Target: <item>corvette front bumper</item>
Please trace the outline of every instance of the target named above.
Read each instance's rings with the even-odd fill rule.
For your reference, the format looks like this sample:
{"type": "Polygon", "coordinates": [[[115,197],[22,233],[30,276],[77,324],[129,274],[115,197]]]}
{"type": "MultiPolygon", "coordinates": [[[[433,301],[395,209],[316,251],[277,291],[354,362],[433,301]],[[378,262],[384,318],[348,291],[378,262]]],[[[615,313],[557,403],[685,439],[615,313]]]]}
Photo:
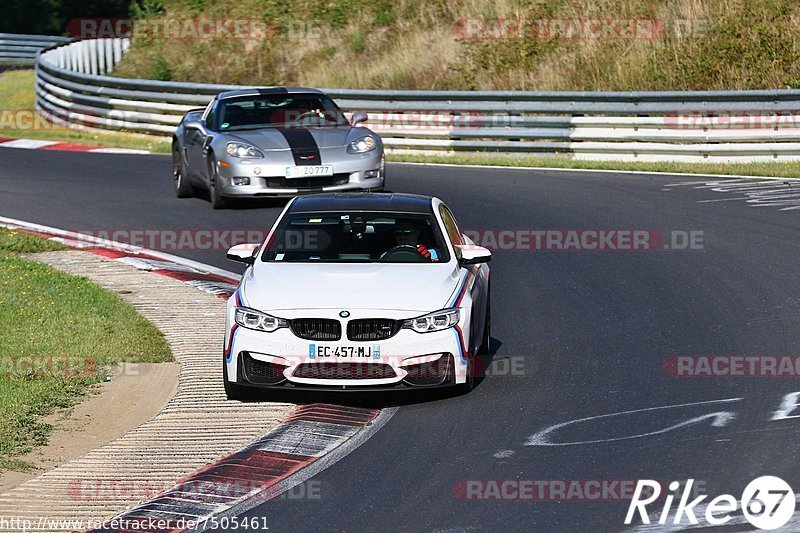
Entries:
{"type": "Polygon", "coordinates": [[[380,190],[384,187],[385,173],[382,151],[378,150],[364,154],[343,154],[344,149],[338,148],[336,153],[330,153],[332,149],[321,149],[322,165],[332,167],[333,175],[292,178],[286,178],[286,169],[295,165],[290,153],[271,154],[263,160],[245,160],[228,157],[218,162],[218,173],[221,183],[222,196],[237,198],[272,196],[293,196],[311,193],[345,191],[380,190]]]}

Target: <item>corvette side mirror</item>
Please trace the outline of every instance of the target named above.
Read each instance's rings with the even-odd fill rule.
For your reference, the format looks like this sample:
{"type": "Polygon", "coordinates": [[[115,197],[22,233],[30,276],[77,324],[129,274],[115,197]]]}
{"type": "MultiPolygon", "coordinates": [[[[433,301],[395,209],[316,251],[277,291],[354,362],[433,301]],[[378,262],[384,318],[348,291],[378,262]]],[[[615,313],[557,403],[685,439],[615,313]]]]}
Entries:
{"type": "Polygon", "coordinates": [[[192,120],[184,123],[184,129],[189,130],[193,130],[198,131],[206,136],[207,131],[202,121],[198,120],[192,120]]]}
{"type": "Polygon", "coordinates": [[[353,113],[351,120],[351,125],[355,127],[359,124],[367,122],[368,116],[364,111],[358,111],[353,113]]]}
{"type": "Polygon", "coordinates": [[[227,252],[226,257],[230,260],[252,265],[254,264],[256,258],[255,253],[260,245],[255,243],[247,243],[233,246],[227,252]]]}
{"type": "Polygon", "coordinates": [[[475,245],[457,245],[456,248],[462,253],[458,263],[463,266],[491,262],[492,256],[491,251],[483,247],[475,245]]]}

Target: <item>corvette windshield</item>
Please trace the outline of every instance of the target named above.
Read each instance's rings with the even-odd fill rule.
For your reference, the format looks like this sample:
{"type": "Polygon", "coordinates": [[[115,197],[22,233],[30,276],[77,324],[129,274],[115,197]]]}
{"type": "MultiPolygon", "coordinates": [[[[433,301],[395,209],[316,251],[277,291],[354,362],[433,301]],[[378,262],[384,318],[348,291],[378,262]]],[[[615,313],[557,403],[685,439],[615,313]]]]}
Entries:
{"type": "Polygon", "coordinates": [[[238,131],[270,127],[287,128],[325,127],[349,126],[348,122],[339,108],[329,97],[319,94],[284,94],[282,95],[264,95],[240,97],[220,100],[216,114],[219,131],[238,131]]]}
{"type": "Polygon", "coordinates": [[[448,262],[449,254],[436,220],[430,215],[359,212],[332,212],[291,215],[283,220],[266,246],[262,255],[262,261],[272,262],[371,263],[377,262],[420,263],[448,262]]]}

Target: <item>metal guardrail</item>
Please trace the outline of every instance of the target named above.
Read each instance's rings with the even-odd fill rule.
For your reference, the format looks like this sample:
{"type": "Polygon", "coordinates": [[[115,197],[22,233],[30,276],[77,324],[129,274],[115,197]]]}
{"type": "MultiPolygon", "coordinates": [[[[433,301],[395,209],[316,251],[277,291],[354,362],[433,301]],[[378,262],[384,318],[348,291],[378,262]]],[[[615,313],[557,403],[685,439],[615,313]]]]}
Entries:
{"type": "Polygon", "coordinates": [[[70,39],[63,37],[58,37],[35,35],[25,35],[0,33],[0,65],[17,65],[21,66],[34,65],[37,53],[41,50],[60,43],[66,43],[70,39]]]}
{"type": "MultiPolygon", "coordinates": [[[[518,154],[562,155],[584,159],[699,161],[732,161],[800,160],[800,126],[794,122],[800,117],[800,90],[657,92],[399,91],[325,89],[347,113],[358,110],[369,112],[369,127],[381,134],[388,150],[422,153],[463,152],[496,152],[518,154]]],[[[207,104],[214,94],[243,86],[202,84],[119,78],[106,75],[119,61],[129,45],[128,39],[93,39],[57,45],[41,53],[36,62],[36,107],[51,120],[97,128],[121,130],[170,136],[186,111],[207,104]]]]}

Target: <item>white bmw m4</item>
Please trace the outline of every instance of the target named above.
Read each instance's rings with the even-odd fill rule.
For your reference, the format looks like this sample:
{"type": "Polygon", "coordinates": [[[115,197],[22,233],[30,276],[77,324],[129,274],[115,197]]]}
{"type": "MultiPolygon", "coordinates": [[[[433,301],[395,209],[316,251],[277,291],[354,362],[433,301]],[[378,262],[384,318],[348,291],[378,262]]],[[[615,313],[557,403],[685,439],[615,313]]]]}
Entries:
{"type": "Polygon", "coordinates": [[[224,386],[229,399],[249,399],[260,389],[379,390],[455,386],[468,390],[473,387],[477,356],[490,350],[490,316],[489,250],[476,245],[461,232],[450,209],[438,198],[407,194],[371,193],[305,195],[289,202],[263,243],[237,245],[229,250],[227,258],[249,264],[235,293],[228,299],[224,345],[224,386]]]}

